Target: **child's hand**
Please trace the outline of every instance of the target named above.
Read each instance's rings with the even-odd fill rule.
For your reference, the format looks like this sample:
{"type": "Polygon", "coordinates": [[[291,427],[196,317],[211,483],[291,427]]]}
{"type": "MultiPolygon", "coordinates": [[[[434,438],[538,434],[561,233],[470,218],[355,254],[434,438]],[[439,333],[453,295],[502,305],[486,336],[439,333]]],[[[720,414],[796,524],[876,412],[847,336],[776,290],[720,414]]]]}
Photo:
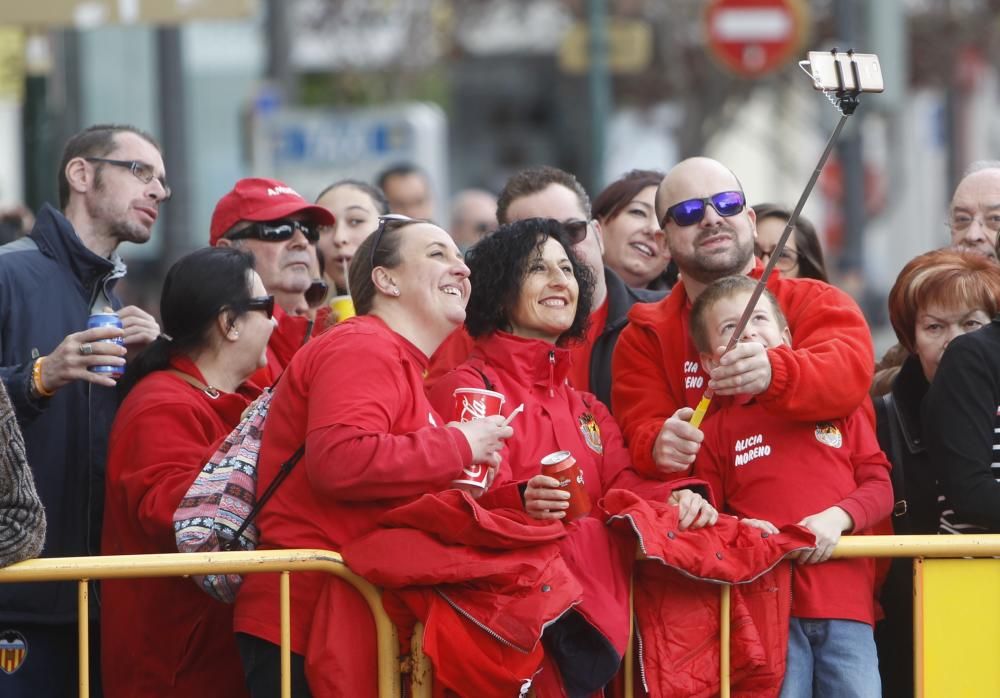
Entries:
{"type": "Polygon", "coordinates": [[[769,534],[775,534],[779,533],[778,528],[772,523],[766,520],[758,519],[745,518],[740,520],[740,523],[742,523],[752,527],[757,528],[769,534]]]}
{"type": "Polygon", "coordinates": [[[689,489],[673,490],[667,502],[679,508],[679,530],[695,529],[714,524],[718,521],[718,512],[711,504],[700,495],[689,489]]]}
{"type": "Polygon", "coordinates": [[[826,561],[830,558],[842,532],[851,530],[853,526],[853,520],[847,512],[838,506],[833,506],[819,513],[808,516],[801,520],[798,524],[807,528],[816,535],[816,547],[811,550],[802,551],[798,558],[799,564],[814,564],[826,561]]]}
{"type": "Polygon", "coordinates": [[[690,424],[690,420],[695,411],[691,408],[685,407],[679,409],[664,422],[653,446],[653,459],[659,472],[666,474],[673,474],[687,471],[694,463],[704,437],[703,431],[690,424]]]}

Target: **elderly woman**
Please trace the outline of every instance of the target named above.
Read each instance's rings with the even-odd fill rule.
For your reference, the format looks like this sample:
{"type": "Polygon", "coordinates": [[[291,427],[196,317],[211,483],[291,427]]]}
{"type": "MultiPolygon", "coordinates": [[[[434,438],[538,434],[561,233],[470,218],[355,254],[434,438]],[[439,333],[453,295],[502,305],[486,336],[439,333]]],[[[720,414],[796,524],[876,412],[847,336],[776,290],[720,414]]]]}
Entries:
{"type": "Polygon", "coordinates": [[[629,287],[659,290],[669,290],[678,277],[676,267],[670,264],[671,260],[664,236],[656,219],[655,208],[655,197],[657,189],[664,176],[662,172],[647,170],[632,170],[607,186],[593,201],[593,216],[600,222],[603,233],[605,265],[617,273],[629,287]]]}
{"type": "MultiPolygon", "coordinates": [[[[450,332],[463,322],[470,289],[469,270],[447,232],[423,220],[383,219],[377,230],[355,252],[349,275],[357,316],[339,324],[299,350],[276,389],[262,443],[259,466],[260,487],[266,487],[286,459],[304,443],[304,456],[259,514],[261,548],[316,548],[340,551],[347,542],[371,531],[384,513],[429,492],[446,489],[471,464],[497,465],[503,441],[514,432],[497,417],[450,424],[435,411],[424,394],[423,375],[430,355],[450,332]]],[[[363,599],[346,583],[319,573],[298,573],[292,582],[291,611],[292,682],[295,696],[331,691],[340,695],[375,696],[375,635],[370,613],[363,599]],[[322,645],[331,658],[321,666],[305,665],[322,645]]],[[[235,624],[248,683],[254,696],[278,695],[280,626],[277,606],[278,580],[275,575],[251,575],[245,580],[237,600],[235,624]]]]}
{"type": "MultiPolygon", "coordinates": [[[[948,487],[940,487],[941,473],[935,466],[951,469],[955,463],[928,450],[937,440],[930,428],[942,424],[954,438],[969,438],[951,420],[968,417],[970,395],[960,392],[961,410],[922,421],[922,409],[928,416],[940,412],[942,401],[927,399],[931,384],[939,385],[938,367],[949,344],[959,336],[986,326],[1000,308],[1000,267],[978,255],[940,249],[914,258],[903,268],[891,290],[888,303],[890,319],[897,336],[908,355],[893,382],[889,395],[875,399],[880,444],[893,464],[892,476],[897,503],[893,524],[896,533],[916,534],[953,533],[968,530],[972,521],[955,512],[948,487]]],[[[887,620],[876,630],[882,665],[890,669],[882,671],[886,695],[912,694],[912,580],[910,559],[895,560],[881,597],[887,620]]],[[[989,434],[979,439],[985,443],[984,472],[989,475],[996,404],[992,405],[989,413],[978,420],[989,427],[989,434]]],[[[946,376],[940,387],[947,393],[963,385],[946,376]]]]}
{"type": "MultiPolygon", "coordinates": [[[[611,486],[628,487],[639,484],[639,479],[628,467],[629,459],[618,428],[605,406],[591,394],[577,391],[568,384],[569,344],[584,337],[593,281],[587,268],[580,264],[560,221],[534,218],[503,226],[472,248],[467,255],[474,283],[465,325],[476,342],[468,360],[432,386],[430,400],[440,410],[452,409],[454,389],[461,387],[489,388],[505,395],[507,413],[523,402],[525,412],[517,418],[518,435],[504,446],[500,479],[483,500],[489,504],[522,507],[537,519],[565,519],[570,495],[560,487],[559,480],[539,473],[542,458],[554,452],[569,451],[579,465],[585,489],[592,505],[589,516],[570,522],[566,545],[574,551],[567,556],[583,563],[584,602],[567,615],[574,631],[563,634],[559,623],[549,627],[542,639],[547,659],[535,683],[536,695],[584,695],[599,690],[615,673],[628,636],[627,567],[609,540],[596,503],[611,486]]],[[[681,507],[684,527],[714,523],[716,512],[689,489],[672,496],[681,507]]],[[[660,488],[669,496],[670,486],[656,484],[660,488]]]]}
{"type": "MultiPolygon", "coordinates": [[[[815,228],[811,222],[800,215],[793,230],[780,254],[775,266],[785,276],[791,278],[810,278],[828,282],[821,244],[815,228]]],[[[773,204],[765,203],[752,206],[756,216],[756,232],[755,255],[766,264],[774,250],[793,211],[773,204]]]]}
{"type": "MultiPolygon", "coordinates": [[[[250,254],[231,248],[205,248],[179,260],[167,273],[161,297],[162,334],[134,360],[120,383],[124,398],[111,431],[106,477],[106,497],[102,554],[176,553],[172,516],[201,468],[211,456],[219,441],[239,423],[242,413],[261,390],[244,381],[266,362],[265,351],[273,326],[274,297],[267,296],[250,254]]],[[[210,598],[187,578],[103,581],[102,652],[104,692],[108,697],[146,695],[195,695],[212,685],[214,693],[226,696],[246,696],[236,643],[232,635],[232,608],[210,598]]]]}

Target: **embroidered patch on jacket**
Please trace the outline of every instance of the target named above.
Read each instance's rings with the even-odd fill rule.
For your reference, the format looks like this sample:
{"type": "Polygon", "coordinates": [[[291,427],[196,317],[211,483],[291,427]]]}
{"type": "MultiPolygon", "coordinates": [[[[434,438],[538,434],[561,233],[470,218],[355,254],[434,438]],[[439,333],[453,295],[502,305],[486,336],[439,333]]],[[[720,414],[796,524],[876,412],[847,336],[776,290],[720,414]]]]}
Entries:
{"type": "Polygon", "coordinates": [[[23,664],[28,651],[27,643],[25,637],[20,633],[14,630],[5,630],[0,633],[0,670],[9,675],[15,673],[23,664]]]}
{"type": "Polygon", "coordinates": [[[827,422],[817,424],[815,431],[816,439],[820,442],[834,448],[841,448],[843,441],[841,432],[834,424],[827,422]]]}
{"type": "Polygon", "coordinates": [[[603,454],[603,445],[601,440],[600,429],[592,413],[586,412],[579,417],[580,430],[588,446],[594,451],[599,454],[603,454]]]}

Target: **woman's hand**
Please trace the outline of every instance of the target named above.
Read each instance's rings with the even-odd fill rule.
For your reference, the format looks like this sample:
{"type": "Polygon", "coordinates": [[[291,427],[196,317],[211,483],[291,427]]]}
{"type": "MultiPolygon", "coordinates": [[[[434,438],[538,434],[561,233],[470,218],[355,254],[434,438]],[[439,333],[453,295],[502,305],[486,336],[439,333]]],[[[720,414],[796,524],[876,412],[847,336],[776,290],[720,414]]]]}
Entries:
{"type": "Polygon", "coordinates": [[[514,432],[512,427],[503,425],[504,417],[497,415],[464,422],[449,422],[448,426],[459,429],[466,438],[472,451],[472,463],[483,463],[495,468],[499,466],[501,458],[499,452],[503,448],[505,440],[511,437],[514,432]]]}
{"type": "Polygon", "coordinates": [[[563,519],[566,515],[565,509],[569,506],[570,493],[559,488],[559,481],[554,478],[540,474],[532,477],[528,482],[524,494],[525,509],[533,518],[545,520],[552,519],[563,519]]]}
{"type": "Polygon", "coordinates": [[[714,524],[718,521],[718,511],[703,497],[690,489],[681,489],[671,493],[667,503],[679,507],[679,530],[695,529],[714,524]]]}
{"type": "Polygon", "coordinates": [[[837,506],[833,506],[823,511],[806,517],[800,521],[799,525],[806,527],[816,535],[816,547],[812,550],[801,551],[797,559],[800,564],[814,564],[826,561],[830,558],[843,532],[853,529],[853,519],[845,510],[837,506]]]}
{"type": "Polygon", "coordinates": [[[747,518],[740,519],[740,523],[759,529],[768,534],[779,534],[779,529],[774,524],[767,520],[747,518]]]}

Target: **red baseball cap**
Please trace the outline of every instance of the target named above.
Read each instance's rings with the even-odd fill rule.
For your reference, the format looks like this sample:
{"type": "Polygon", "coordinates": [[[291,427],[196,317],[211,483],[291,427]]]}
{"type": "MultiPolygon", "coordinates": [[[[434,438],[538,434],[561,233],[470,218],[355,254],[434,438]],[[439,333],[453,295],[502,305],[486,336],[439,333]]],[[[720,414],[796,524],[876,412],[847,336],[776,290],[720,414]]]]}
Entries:
{"type": "Polygon", "coordinates": [[[210,227],[210,245],[215,246],[220,238],[241,220],[265,222],[281,219],[294,214],[306,214],[317,225],[334,225],[335,217],[328,209],[310,203],[288,185],[276,180],[260,178],[246,178],[238,181],[232,190],[222,197],[217,204],[212,215],[210,227]]]}

